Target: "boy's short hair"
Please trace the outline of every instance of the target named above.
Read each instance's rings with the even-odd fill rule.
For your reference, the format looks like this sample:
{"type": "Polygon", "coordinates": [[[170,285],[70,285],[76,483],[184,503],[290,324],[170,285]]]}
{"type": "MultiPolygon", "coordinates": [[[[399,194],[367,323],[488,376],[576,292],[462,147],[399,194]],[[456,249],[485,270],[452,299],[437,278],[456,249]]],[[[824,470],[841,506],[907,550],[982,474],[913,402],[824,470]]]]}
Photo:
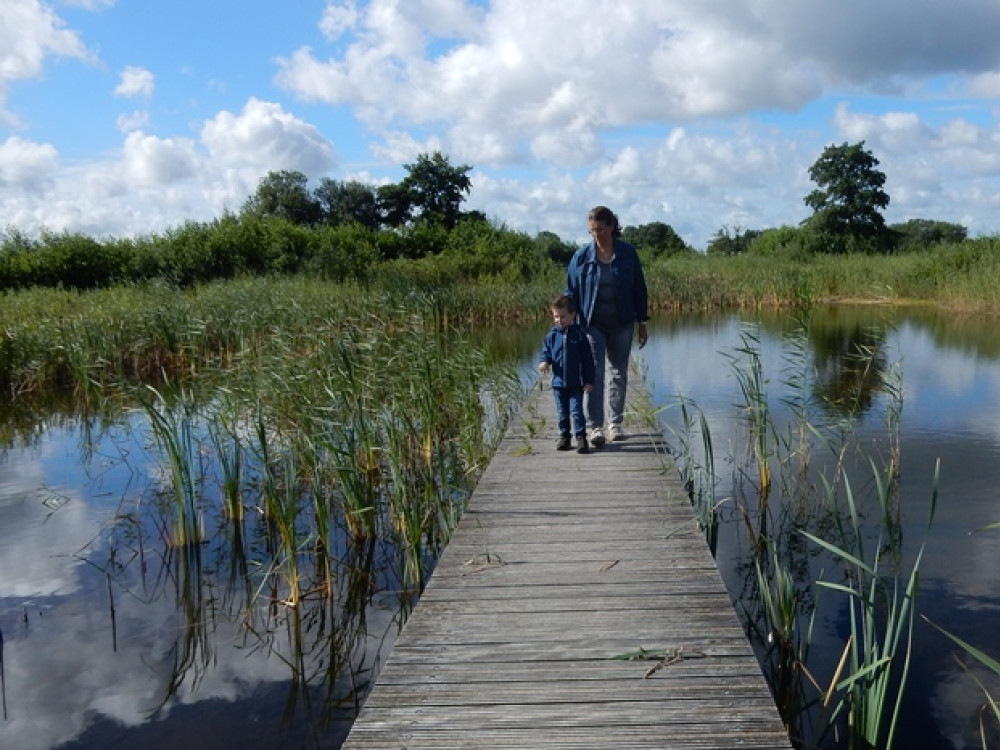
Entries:
{"type": "Polygon", "coordinates": [[[570,313],[576,313],[576,307],[573,298],[565,294],[561,294],[553,300],[550,306],[553,309],[559,309],[564,310],[570,313]]]}

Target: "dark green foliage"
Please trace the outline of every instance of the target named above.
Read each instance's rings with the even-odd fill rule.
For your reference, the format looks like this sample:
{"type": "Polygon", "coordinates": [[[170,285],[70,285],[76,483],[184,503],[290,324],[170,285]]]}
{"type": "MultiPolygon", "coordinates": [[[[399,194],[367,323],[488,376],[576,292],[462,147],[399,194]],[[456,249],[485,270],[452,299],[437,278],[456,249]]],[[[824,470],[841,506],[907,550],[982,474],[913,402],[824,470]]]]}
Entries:
{"type": "Polygon", "coordinates": [[[510,230],[483,220],[465,220],[458,224],[449,235],[446,253],[447,258],[463,271],[463,278],[476,278],[486,276],[494,276],[510,280],[530,280],[543,265],[543,258],[537,245],[527,234],[510,230]]]}
{"type": "Polygon", "coordinates": [[[247,200],[243,208],[243,213],[264,217],[283,218],[295,224],[310,226],[317,223],[321,220],[323,212],[320,201],[309,192],[307,176],[297,171],[282,170],[269,172],[260,182],[256,193],[247,200]]]}
{"type": "Polygon", "coordinates": [[[379,188],[378,195],[382,211],[382,220],[389,227],[399,227],[412,223],[435,224],[448,229],[455,227],[462,217],[461,204],[471,188],[471,180],[467,174],[472,168],[467,165],[452,167],[447,157],[435,151],[432,155],[420,154],[415,163],[403,165],[409,174],[398,185],[387,185],[379,188]]]}
{"type": "Polygon", "coordinates": [[[883,189],[886,179],[886,175],[877,169],[879,162],[870,151],[864,149],[864,141],[852,145],[828,146],[809,170],[810,178],[819,186],[804,198],[804,203],[815,211],[803,224],[820,237],[827,252],[880,251],[890,249],[888,232],[881,211],[888,207],[890,198],[883,189]]]}
{"type": "Polygon", "coordinates": [[[31,283],[43,286],[63,286],[67,288],[84,290],[106,285],[125,279],[127,259],[121,252],[121,248],[113,243],[103,245],[90,237],[77,233],[67,233],[55,235],[44,234],[36,249],[31,254],[31,283]]]}
{"type": "Polygon", "coordinates": [[[577,248],[573,244],[563,242],[555,233],[548,231],[541,231],[536,236],[534,240],[535,245],[539,254],[560,265],[566,265],[571,259],[577,248]]]}
{"type": "Polygon", "coordinates": [[[322,222],[328,225],[337,226],[354,222],[370,230],[377,230],[381,223],[378,191],[371,186],[357,181],[344,182],[323,178],[313,194],[322,208],[322,222]]]}
{"type": "Polygon", "coordinates": [[[670,225],[660,222],[652,222],[644,225],[626,227],[623,231],[623,239],[633,245],[650,258],[655,258],[690,251],[689,247],[670,225]]]}
{"type": "Polygon", "coordinates": [[[9,227],[2,235],[0,243],[0,289],[17,289],[29,287],[34,284],[33,271],[33,255],[38,243],[28,238],[25,234],[13,227],[9,227]]]}
{"type": "Polygon", "coordinates": [[[791,260],[806,260],[812,251],[811,236],[807,229],[786,226],[771,228],[760,231],[748,244],[748,253],[757,256],[783,258],[791,260]]]}
{"type": "Polygon", "coordinates": [[[363,282],[369,279],[380,258],[380,250],[378,244],[380,234],[367,229],[356,223],[348,223],[333,227],[327,226],[320,227],[312,232],[310,240],[310,256],[304,270],[311,275],[316,275],[326,280],[341,281],[353,280],[363,282]]]}
{"type": "Polygon", "coordinates": [[[928,249],[941,244],[955,244],[964,241],[967,236],[967,229],[963,226],[958,224],[926,219],[912,219],[904,223],[893,224],[889,228],[893,237],[893,245],[897,251],[905,252],[928,249]]]}
{"type": "Polygon", "coordinates": [[[724,226],[715,233],[706,250],[708,255],[736,255],[746,253],[755,239],[761,234],[760,230],[744,230],[738,227],[732,230],[724,226]]]}

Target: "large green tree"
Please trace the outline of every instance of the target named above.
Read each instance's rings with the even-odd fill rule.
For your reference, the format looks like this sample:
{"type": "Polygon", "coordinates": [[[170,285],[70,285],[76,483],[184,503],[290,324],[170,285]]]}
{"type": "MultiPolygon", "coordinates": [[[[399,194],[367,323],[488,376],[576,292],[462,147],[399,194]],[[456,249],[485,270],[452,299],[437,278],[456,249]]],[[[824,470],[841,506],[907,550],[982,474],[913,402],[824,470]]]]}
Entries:
{"type": "Polygon", "coordinates": [[[957,244],[967,239],[967,229],[963,225],[952,223],[927,219],[911,219],[906,222],[892,225],[889,228],[893,235],[895,247],[900,251],[924,250],[940,244],[957,244]]]}
{"type": "Polygon", "coordinates": [[[688,246],[670,225],[659,221],[655,221],[650,223],[637,226],[627,226],[623,232],[623,239],[633,245],[638,249],[647,251],[654,257],[662,255],[671,255],[689,250],[688,246]]]}
{"type": "Polygon", "coordinates": [[[471,188],[471,180],[468,175],[473,167],[466,165],[452,166],[448,158],[439,152],[429,155],[421,153],[413,164],[403,164],[409,175],[398,184],[384,186],[378,190],[384,221],[391,226],[399,226],[411,222],[438,225],[451,230],[463,216],[460,206],[471,188]]]}
{"type": "Polygon", "coordinates": [[[323,178],[314,193],[322,209],[324,223],[334,226],[355,222],[369,229],[377,230],[381,222],[378,193],[373,187],[355,180],[347,181],[340,181],[327,178],[323,178]]]}
{"type": "Polygon", "coordinates": [[[269,216],[283,218],[301,226],[310,226],[319,222],[322,216],[322,208],[319,201],[312,195],[308,188],[308,178],[299,171],[282,170],[269,172],[259,183],[256,193],[246,200],[242,213],[260,216],[269,216]]]}
{"type": "Polygon", "coordinates": [[[804,222],[804,226],[818,235],[827,249],[834,252],[845,252],[856,249],[867,250],[882,250],[888,246],[886,225],[881,211],[888,207],[890,198],[883,188],[886,180],[885,174],[877,169],[879,162],[872,153],[864,148],[864,140],[857,143],[828,146],[809,170],[810,177],[818,186],[804,198],[805,204],[814,210],[813,215],[804,222]]]}

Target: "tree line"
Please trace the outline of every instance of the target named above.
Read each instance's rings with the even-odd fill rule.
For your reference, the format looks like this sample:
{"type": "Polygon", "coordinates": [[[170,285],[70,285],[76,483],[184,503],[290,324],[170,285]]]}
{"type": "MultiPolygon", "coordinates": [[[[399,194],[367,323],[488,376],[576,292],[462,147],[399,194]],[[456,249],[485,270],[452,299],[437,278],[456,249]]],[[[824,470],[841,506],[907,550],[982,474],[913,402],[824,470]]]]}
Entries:
{"type": "MultiPolygon", "coordinates": [[[[306,175],[295,171],[269,172],[239,210],[209,222],[189,222],[156,235],[100,240],[81,234],[44,232],[36,240],[11,227],[0,235],[0,290],[44,286],[86,289],[121,283],[164,282],[181,286],[241,275],[310,273],[333,280],[367,280],[375,274],[405,264],[407,276],[435,281],[490,277],[522,282],[566,263],[577,247],[546,230],[532,238],[462,206],[471,188],[470,165],[452,165],[446,156],[436,151],[403,165],[407,175],[399,182],[377,186],[324,178],[311,190],[306,175]]],[[[814,213],[797,227],[754,229],[721,227],[706,247],[708,255],[754,254],[804,259],[815,253],[881,253],[904,252],[964,241],[967,230],[960,225],[921,218],[887,227],[881,212],[890,204],[879,162],[861,143],[828,146],[809,171],[817,187],[803,199],[814,213]]],[[[623,236],[649,262],[678,255],[699,255],[665,222],[624,227],[623,236]]]]}
{"type": "Polygon", "coordinates": [[[802,199],[814,212],[797,227],[785,227],[766,229],[748,229],[723,227],[716,232],[705,251],[710,255],[733,255],[748,253],[805,257],[815,253],[894,253],[929,249],[938,245],[958,243],[967,238],[967,229],[960,224],[924,219],[912,219],[907,222],[887,225],[882,214],[891,201],[884,187],[887,176],[878,169],[879,161],[861,142],[828,146],[809,170],[809,177],[818,186],[802,199]]]}

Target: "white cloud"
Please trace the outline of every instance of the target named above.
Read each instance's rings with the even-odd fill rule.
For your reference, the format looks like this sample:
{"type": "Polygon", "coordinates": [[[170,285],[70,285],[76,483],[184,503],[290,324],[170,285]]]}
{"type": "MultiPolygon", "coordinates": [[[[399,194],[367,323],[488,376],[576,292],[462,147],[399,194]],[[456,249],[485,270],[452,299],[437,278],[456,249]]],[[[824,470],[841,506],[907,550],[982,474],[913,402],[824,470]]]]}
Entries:
{"type": "Polygon", "coordinates": [[[14,81],[41,77],[46,57],[50,55],[73,58],[92,63],[94,58],[84,45],[77,33],[66,29],[61,19],[48,7],[38,0],[5,0],[0,5],[0,124],[20,124],[19,119],[6,110],[6,100],[10,85],[14,81]]]}
{"type": "MultiPolygon", "coordinates": [[[[580,217],[594,202],[612,203],[628,223],[666,221],[698,248],[721,226],[759,227],[798,223],[807,214],[801,198],[812,188],[806,170],[830,142],[866,140],[888,177],[890,222],[922,214],[990,230],[1000,198],[1000,128],[988,102],[967,98],[1000,92],[1000,7],[988,0],[958,0],[945,8],[936,0],[804,4],[790,0],[709,0],[696,4],[674,0],[582,0],[574,3],[450,0],[328,0],[320,16],[310,20],[320,33],[274,59],[277,85],[307,103],[299,114],[277,96],[248,92],[243,110],[215,110],[187,119],[185,131],[164,131],[171,83],[164,65],[153,80],[149,60],[123,71],[116,93],[126,97],[158,95],[155,136],[146,110],[116,115],[122,141],[92,161],[59,160],[60,145],[8,140],[5,179],[35,192],[0,194],[4,215],[52,227],[79,221],[117,233],[210,217],[217,209],[241,205],[267,170],[295,169],[314,179],[333,169],[335,137],[345,173],[373,172],[373,182],[385,181],[422,152],[441,150],[456,162],[475,166],[469,206],[529,232],[541,227],[576,239],[584,228],[580,217]],[[362,127],[363,141],[353,146],[340,128],[345,119],[362,127]],[[119,201],[118,210],[90,205],[90,191],[119,201]],[[11,166],[45,155],[35,176],[11,166]]],[[[0,13],[28,12],[41,29],[17,55],[0,44],[0,118],[5,82],[41,74],[46,55],[71,54],[90,60],[81,40],[39,2],[13,0],[0,13]]],[[[222,97],[241,84],[223,71],[205,70],[203,90],[222,97]]],[[[186,84],[197,68],[184,64],[186,84]]]]}
{"type": "Polygon", "coordinates": [[[32,193],[40,190],[50,183],[58,163],[58,155],[52,145],[35,143],[16,137],[12,137],[0,144],[0,189],[15,191],[23,190],[32,193]]]}
{"type": "Polygon", "coordinates": [[[198,138],[164,138],[145,133],[119,118],[119,124],[127,131],[118,154],[107,159],[62,166],[53,145],[33,143],[14,137],[0,145],[0,212],[8,222],[27,232],[72,230],[97,236],[147,234],[176,226],[187,220],[204,221],[240,207],[268,171],[285,169],[301,171],[312,178],[329,171],[334,163],[333,148],[317,128],[286,112],[280,105],[251,98],[239,114],[223,111],[202,125],[198,138]]]}
{"type": "Polygon", "coordinates": [[[148,125],[149,119],[149,113],[146,111],[135,111],[131,113],[119,115],[116,119],[116,123],[119,130],[126,133],[142,129],[148,125]]]}
{"type": "Polygon", "coordinates": [[[280,105],[251,98],[238,116],[224,110],[205,124],[201,131],[201,139],[213,159],[222,165],[259,167],[263,173],[270,170],[283,169],[300,171],[310,177],[327,172],[334,164],[334,149],[317,128],[285,111],[280,105]]]}
{"type": "Polygon", "coordinates": [[[127,66],[120,74],[120,84],[114,89],[115,96],[128,97],[142,97],[147,98],[151,96],[155,88],[155,77],[151,72],[143,68],[134,66],[127,66]]]}
{"type": "Polygon", "coordinates": [[[180,139],[163,139],[146,135],[139,131],[127,133],[123,151],[123,162],[126,167],[129,181],[133,186],[163,187],[192,177],[198,168],[200,159],[196,153],[193,141],[180,139]]]}

